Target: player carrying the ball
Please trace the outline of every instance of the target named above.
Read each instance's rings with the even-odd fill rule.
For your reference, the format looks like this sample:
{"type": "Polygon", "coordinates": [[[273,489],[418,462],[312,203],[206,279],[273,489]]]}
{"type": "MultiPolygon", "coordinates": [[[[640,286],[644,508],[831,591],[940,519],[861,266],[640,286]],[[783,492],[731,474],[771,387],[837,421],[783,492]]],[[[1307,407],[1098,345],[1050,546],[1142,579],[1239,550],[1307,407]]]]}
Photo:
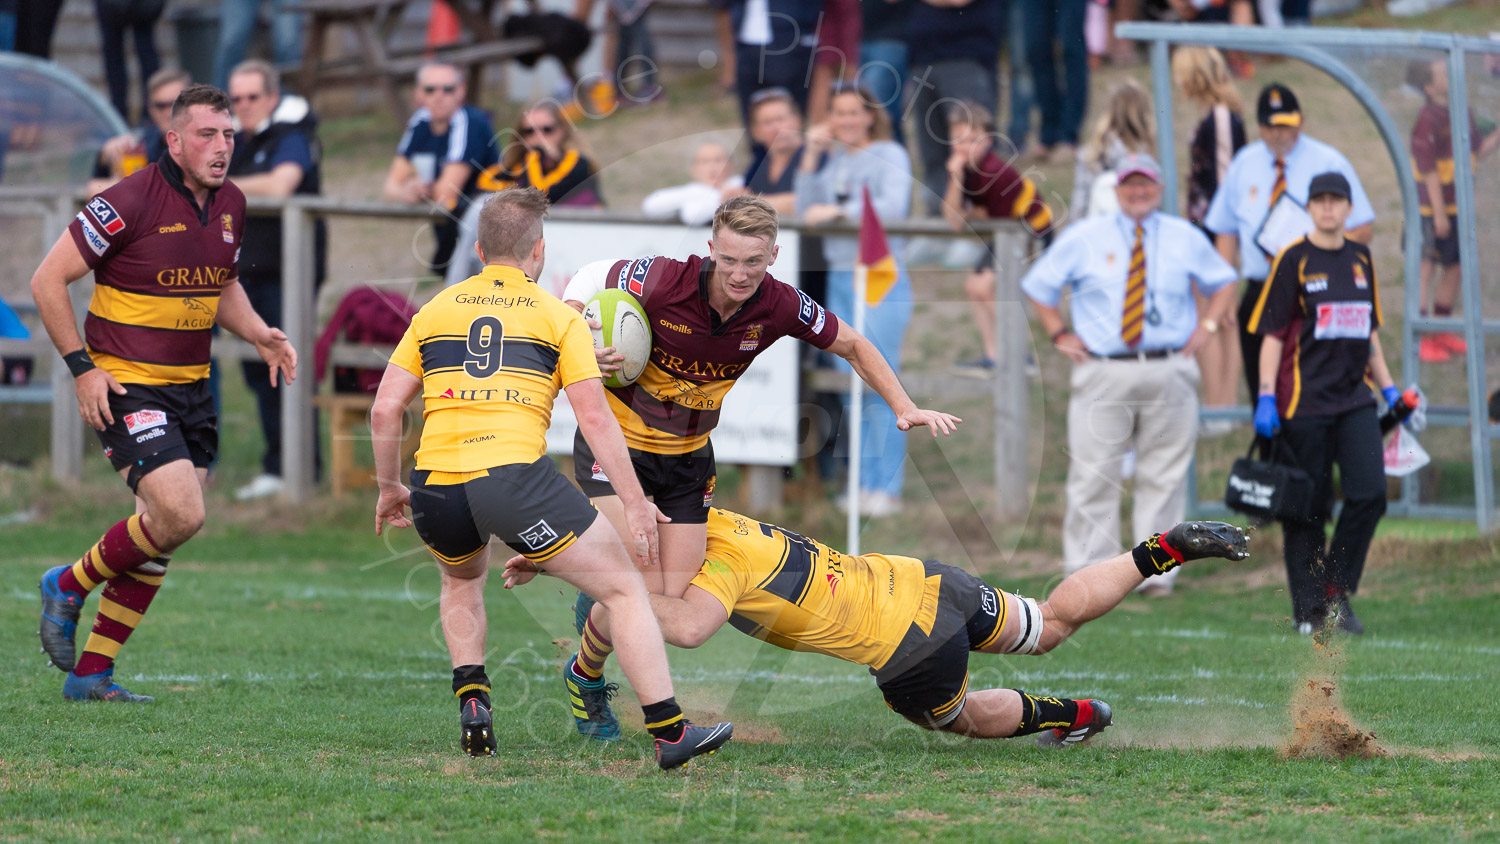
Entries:
{"type": "MultiPolygon", "coordinates": [[[[684,262],[659,256],[592,263],[581,269],[568,285],[562,299],[581,312],[589,300],[606,289],[621,289],[633,295],[644,308],[654,337],[649,362],[634,384],[606,389],[609,406],[624,432],[634,470],[645,493],[672,522],[661,527],[661,568],[643,571],[650,592],[680,598],[701,567],[707,540],[707,520],[716,483],[716,468],[710,434],[718,422],[724,398],[757,356],[785,335],[839,355],[892,408],[901,431],[920,426],[949,435],[962,420],[949,414],[917,407],[904,390],[891,367],[873,344],[806,294],[767,274],[777,257],[778,218],[774,206],[759,197],[745,196],[727,200],[714,215],[708,258],[693,256],[684,262]]],[[[578,730],[586,737],[611,741],[620,734],[601,671],[614,644],[597,628],[586,623],[592,601],[581,591],[574,612],[582,646],[563,673],[578,730]]],[[[618,476],[599,463],[581,435],[574,441],[575,481],[616,526],[623,524],[622,504],[615,487],[618,476]]],[[[615,370],[622,358],[606,348],[597,352],[602,369],[615,370]]]]}
{"type": "MultiPolygon", "coordinates": [[[[935,561],[880,554],[849,556],[789,530],[716,508],[707,519],[707,556],[682,598],[649,596],[667,642],[692,649],[705,642],[727,622],[749,635],[785,649],[825,654],[870,667],[888,707],[919,726],[983,739],[1040,733],[1038,745],[1065,746],[1084,741],[1111,725],[1112,711],[1105,701],[1034,696],[1018,689],[968,690],[968,654],[973,651],[995,654],[1043,654],[1056,648],[1082,625],[1106,614],[1148,577],[1170,571],[1185,561],[1213,557],[1237,560],[1248,558],[1246,535],[1237,527],[1219,522],[1187,522],[1152,537],[1128,552],[1069,575],[1041,602],[993,588],[967,571],[935,561]]],[[[519,555],[505,565],[505,588],[523,584],[534,578],[536,567],[519,555]]],[[[608,637],[609,617],[596,606],[588,622],[608,637]]]]}
{"type": "Polygon", "coordinates": [[[700,727],[687,722],[675,700],[661,633],[650,611],[645,585],[611,524],[557,470],[545,453],[545,435],[557,392],[565,390],[580,425],[604,466],[621,477],[622,524],[643,567],[657,562],[656,507],[645,498],[631,473],[624,440],[605,402],[591,338],[582,317],[533,283],[544,265],[543,219],[549,204],[544,193],[528,187],[495,193],[480,210],[475,247],[484,271],[439,293],[418,312],[393,354],[380,385],[370,417],[380,493],[374,527],[413,525],[437,561],[441,572],[440,617],[453,666],[453,689],[460,706],[461,746],[470,756],[495,755],[496,744],[484,658],[487,625],[483,596],[492,534],[530,561],[594,596],[609,609],[621,642],[621,666],[638,694],[661,768],[679,767],[696,755],[711,753],[732,737],[732,724],[700,727]],[[424,425],[409,490],[399,481],[403,412],[419,394],[424,399],[424,425]]]}

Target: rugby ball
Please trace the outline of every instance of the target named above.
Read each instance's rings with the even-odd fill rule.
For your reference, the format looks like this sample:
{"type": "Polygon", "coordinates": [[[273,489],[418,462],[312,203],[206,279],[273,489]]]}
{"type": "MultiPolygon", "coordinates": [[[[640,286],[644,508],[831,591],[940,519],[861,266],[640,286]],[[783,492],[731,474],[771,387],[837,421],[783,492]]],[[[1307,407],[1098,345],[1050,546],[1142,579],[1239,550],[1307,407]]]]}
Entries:
{"type": "Polygon", "coordinates": [[[596,349],[611,347],[624,358],[618,371],[605,374],[604,383],[607,387],[624,387],[634,383],[641,375],[649,359],[652,346],[652,335],[647,316],[639,301],[628,292],[618,289],[606,289],[587,302],[583,314],[586,320],[597,320],[602,328],[591,330],[596,349]]]}

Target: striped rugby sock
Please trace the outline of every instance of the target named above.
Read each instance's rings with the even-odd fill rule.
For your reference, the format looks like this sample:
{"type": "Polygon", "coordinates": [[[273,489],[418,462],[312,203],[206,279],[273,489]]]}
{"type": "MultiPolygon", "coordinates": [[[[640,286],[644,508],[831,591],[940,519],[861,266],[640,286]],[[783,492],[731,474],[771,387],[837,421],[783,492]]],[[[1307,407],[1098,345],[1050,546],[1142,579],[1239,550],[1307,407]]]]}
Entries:
{"type": "Polygon", "coordinates": [[[585,622],[580,648],[573,661],[571,668],[574,674],[586,682],[593,683],[602,679],[604,664],[613,650],[612,642],[600,633],[591,618],[585,622]]]}
{"type": "Polygon", "coordinates": [[[115,524],[104,535],[86,554],[59,577],[59,587],[63,590],[85,597],[101,584],[163,555],[146,530],[141,514],[136,514],[115,524]]]}
{"type": "Polygon", "coordinates": [[[88,676],[110,670],[120,649],[139,624],[164,580],[165,566],[169,558],[159,557],[136,569],[126,572],[109,580],[102,592],[94,626],[73,673],[79,676],[88,676]]]}

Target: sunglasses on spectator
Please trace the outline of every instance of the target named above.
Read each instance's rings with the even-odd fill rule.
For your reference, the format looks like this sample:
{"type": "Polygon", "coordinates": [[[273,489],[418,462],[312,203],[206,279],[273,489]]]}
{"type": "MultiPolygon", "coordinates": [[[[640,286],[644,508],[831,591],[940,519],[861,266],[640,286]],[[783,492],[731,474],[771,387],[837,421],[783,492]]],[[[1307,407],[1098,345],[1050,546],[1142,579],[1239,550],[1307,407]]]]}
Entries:
{"type": "Polygon", "coordinates": [[[149,106],[151,110],[158,111],[165,111],[173,108],[175,101],[173,100],[166,100],[164,101],[152,101],[149,106]]]}
{"type": "Polygon", "coordinates": [[[441,86],[433,85],[423,86],[423,92],[428,95],[440,92],[447,94],[454,94],[457,90],[457,85],[443,85],[441,86]]]}
{"type": "Polygon", "coordinates": [[[556,132],[558,127],[554,124],[550,124],[543,126],[528,126],[520,128],[520,134],[524,137],[530,137],[539,134],[550,137],[556,132]]]}
{"type": "Polygon", "coordinates": [[[241,95],[231,97],[232,104],[237,105],[243,102],[253,103],[258,101],[262,98],[263,94],[259,93],[241,95]]]}

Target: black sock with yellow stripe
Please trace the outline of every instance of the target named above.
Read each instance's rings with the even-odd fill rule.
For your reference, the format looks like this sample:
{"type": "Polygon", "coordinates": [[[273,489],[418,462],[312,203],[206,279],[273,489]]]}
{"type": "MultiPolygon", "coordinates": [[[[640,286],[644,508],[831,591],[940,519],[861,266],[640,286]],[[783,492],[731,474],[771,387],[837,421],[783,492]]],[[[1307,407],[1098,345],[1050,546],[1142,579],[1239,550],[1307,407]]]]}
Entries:
{"type": "Polygon", "coordinates": [[[686,720],[674,697],[670,697],[656,703],[642,705],[646,729],[653,737],[671,742],[679,740],[683,732],[686,720]]]}
{"type": "Polygon", "coordinates": [[[471,699],[477,698],[486,709],[492,709],[489,694],[491,687],[483,664],[457,666],[453,671],[453,689],[460,702],[460,708],[471,699]]]}
{"type": "Polygon", "coordinates": [[[1166,573],[1179,566],[1184,560],[1183,554],[1166,543],[1164,534],[1155,534],[1132,549],[1132,558],[1139,572],[1145,577],[1166,573]]]}
{"type": "Polygon", "coordinates": [[[1053,697],[1037,697],[1016,689],[1022,700],[1022,721],[1012,736],[1018,736],[1037,733],[1049,729],[1072,729],[1079,715],[1079,701],[1071,699],[1061,699],[1053,697]]]}

